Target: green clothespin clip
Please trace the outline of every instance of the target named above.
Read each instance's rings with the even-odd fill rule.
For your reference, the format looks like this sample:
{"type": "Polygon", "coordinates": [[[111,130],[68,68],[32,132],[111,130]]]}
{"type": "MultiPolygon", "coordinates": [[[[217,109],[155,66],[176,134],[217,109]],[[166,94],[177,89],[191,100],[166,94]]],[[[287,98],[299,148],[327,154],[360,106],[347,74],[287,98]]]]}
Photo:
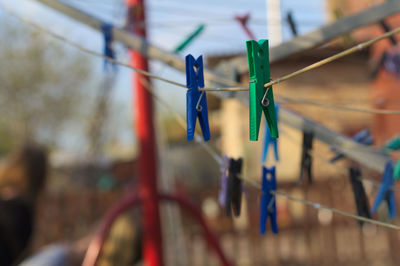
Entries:
{"type": "MultiPolygon", "coordinates": [[[[396,136],[386,143],[384,147],[391,150],[399,150],[400,148],[400,137],[398,136],[396,136]]],[[[395,165],[393,171],[393,178],[394,180],[398,180],[400,177],[400,160],[398,160],[395,165]]]]}
{"type": "Polygon", "coordinates": [[[257,42],[253,40],[246,41],[250,80],[249,87],[250,130],[250,141],[258,141],[262,110],[264,112],[271,135],[272,138],[279,138],[275,108],[272,86],[266,89],[263,85],[270,81],[269,49],[268,40],[261,40],[257,42]]]}
{"type": "Polygon", "coordinates": [[[186,37],[186,39],[179,44],[174,50],[173,52],[176,53],[178,53],[182,51],[190,43],[197,37],[198,37],[203,30],[204,30],[205,26],[204,24],[200,24],[195,30],[195,31],[190,34],[190,35],[186,37]]]}

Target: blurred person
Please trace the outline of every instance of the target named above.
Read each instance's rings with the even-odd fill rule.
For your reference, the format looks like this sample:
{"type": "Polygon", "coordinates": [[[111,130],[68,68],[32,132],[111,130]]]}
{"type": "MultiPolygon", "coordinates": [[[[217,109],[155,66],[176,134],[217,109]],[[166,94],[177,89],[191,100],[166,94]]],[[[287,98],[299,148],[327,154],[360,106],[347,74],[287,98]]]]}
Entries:
{"type": "Polygon", "coordinates": [[[44,247],[38,252],[25,260],[18,265],[22,266],[78,266],[82,265],[83,258],[86,251],[91,238],[91,236],[87,236],[77,241],[51,244],[44,247]]]}
{"type": "Polygon", "coordinates": [[[24,252],[26,252],[32,235],[36,204],[40,193],[45,183],[47,171],[47,158],[45,150],[38,146],[32,144],[28,144],[23,147],[3,160],[0,165],[0,265],[4,266],[13,265],[23,257],[24,252]]]}

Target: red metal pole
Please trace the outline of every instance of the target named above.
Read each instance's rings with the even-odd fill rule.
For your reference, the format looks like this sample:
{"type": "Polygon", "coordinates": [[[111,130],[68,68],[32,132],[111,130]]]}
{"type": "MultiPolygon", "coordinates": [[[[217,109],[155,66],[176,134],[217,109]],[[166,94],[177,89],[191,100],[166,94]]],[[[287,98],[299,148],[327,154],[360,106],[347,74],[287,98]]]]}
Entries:
{"type": "MultiPolygon", "coordinates": [[[[163,265],[161,228],[160,224],[159,203],[157,184],[157,170],[156,145],[153,121],[153,103],[151,95],[143,83],[142,79],[149,81],[148,78],[136,72],[133,77],[133,84],[135,91],[135,103],[132,107],[136,109],[136,129],[140,147],[138,177],[139,175],[139,193],[142,200],[142,205],[143,244],[143,257],[146,266],[159,266],[163,265]]],[[[146,39],[145,20],[145,11],[144,0],[127,0],[128,14],[128,22],[134,33],[146,39]]],[[[137,51],[131,51],[131,62],[132,66],[143,70],[148,71],[148,61],[142,54],[137,51]]]]}

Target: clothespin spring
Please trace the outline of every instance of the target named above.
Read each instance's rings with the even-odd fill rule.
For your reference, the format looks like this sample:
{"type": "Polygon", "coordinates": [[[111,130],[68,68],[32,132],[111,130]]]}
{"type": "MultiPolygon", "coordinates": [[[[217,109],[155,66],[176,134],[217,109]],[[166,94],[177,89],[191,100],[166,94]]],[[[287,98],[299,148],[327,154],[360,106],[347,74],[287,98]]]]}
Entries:
{"type": "Polygon", "coordinates": [[[201,101],[203,96],[205,93],[205,91],[202,91],[200,96],[196,105],[196,110],[199,112],[203,111],[202,110],[202,106],[200,104],[201,101]]]}
{"type": "MultiPolygon", "coordinates": [[[[269,100],[267,99],[267,95],[269,91],[272,86],[268,86],[266,91],[262,99],[261,104],[262,106],[267,107],[269,104],[269,100]]],[[[271,78],[270,81],[272,80],[271,78]]]]}

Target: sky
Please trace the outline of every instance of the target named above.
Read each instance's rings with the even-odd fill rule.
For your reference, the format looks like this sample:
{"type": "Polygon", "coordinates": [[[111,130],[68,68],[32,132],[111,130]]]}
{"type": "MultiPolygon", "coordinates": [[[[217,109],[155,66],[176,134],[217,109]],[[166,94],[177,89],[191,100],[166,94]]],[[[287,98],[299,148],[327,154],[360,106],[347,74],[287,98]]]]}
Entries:
{"type": "MultiPolygon", "coordinates": [[[[146,0],[146,11],[148,30],[148,38],[151,43],[171,52],[182,40],[200,24],[205,24],[206,28],[200,36],[194,41],[179,55],[183,58],[188,52],[196,56],[202,55],[206,56],[233,53],[245,52],[245,42],[248,38],[238,23],[232,18],[236,15],[250,14],[249,28],[258,39],[268,38],[266,16],[266,0],[255,1],[237,0],[204,0],[200,1],[186,0],[146,0]]],[[[52,31],[59,33],[89,49],[99,52],[103,51],[103,38],[101,34],[54,11],[33,0],[0,0],[5,5],[20,15],[36,22],[52,31]]],[[[292,11],[300,34],[310,31],[324,24],[326,19],[325,0],[281,0],[281,8],[282,16],[286,15],[288,11],[292,11]]],[[[123,0],[60,0],[117,26],[123,26],[125,19],[125,9],[123,0]]],[[[121,105],[127,107],[127,112],[131,113],[131,70],[124,68],[119,68],[118,78],[114,90],[114,97],[121,105]]],[[[185,93],[182,88],[156,81],[154,83],[157,90],[164,100],[173,104],[175,110],[183,114],[185,110],[185,93]]],[[[185,84],[185,75],[179,72],[152,61],[151,66],[152,72],[185,84]]],[[[116,45],[117,59],[121,61],[128,61],[126,49],[121,45],[116,45]]],[[[94,58],[94,66],[96,75],[100,78],[103,74],[103,59],[94,58]]],[[[288,40],[292,37],[287,23],[283,22],[283,39],[288,40]]],[[[133,137],[130,133],[122,134],[126,142],[133,137]]]]}

